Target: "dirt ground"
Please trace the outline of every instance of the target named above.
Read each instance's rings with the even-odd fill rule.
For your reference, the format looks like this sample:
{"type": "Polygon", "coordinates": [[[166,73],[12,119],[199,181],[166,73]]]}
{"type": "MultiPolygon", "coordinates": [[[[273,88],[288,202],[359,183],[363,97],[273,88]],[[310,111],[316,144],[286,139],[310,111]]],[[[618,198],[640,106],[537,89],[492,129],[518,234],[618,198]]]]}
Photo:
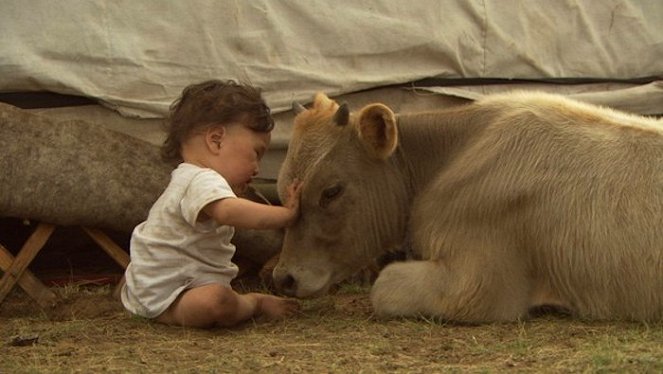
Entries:
{"type": "Polygon", "coordinates": [[[62,302],[54,309],[42,310],[20,290],[15,290],[0,307],[0,373],[176,372],[181,373],[215,372],[222,373],[369,373],[500,372],[504,371],[529,372],[663,372],[663,323],[584,322],[557,315],[544,315],[531,320],[515,323],[472,326],[451,324],[421,319],[378,320],[371,315],[367,286],[347,284],[332,296],[302,301],[302,313],[294,319],[276,322],[252,321],[232,329],[199,330],[165,326],[127,315],[118,300],[112,299],[109,286],[68,286],[56,289],[62,302]]]}

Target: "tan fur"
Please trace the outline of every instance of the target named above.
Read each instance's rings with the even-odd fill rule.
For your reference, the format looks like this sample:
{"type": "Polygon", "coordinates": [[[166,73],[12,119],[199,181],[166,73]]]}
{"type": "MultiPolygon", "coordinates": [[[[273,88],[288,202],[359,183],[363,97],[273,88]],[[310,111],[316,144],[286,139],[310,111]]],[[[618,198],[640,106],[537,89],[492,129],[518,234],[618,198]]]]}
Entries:
{"type": "Polygon", "coordinates": [[[336,106],[318,94],[312,108],[295,118],[295,133],[278,181],[281,188],[297,177],[304,181],[300,220],[286,232],[281,258],[273,274],[277,286],[290,296],[309,297],[325,293],[331,285],[348,277],[384,253],[405,246],[413,248],[413,260],[387,265],[373,285],[371,300],[378,316],[404,316],[425,315],[468,322],[507,321],[525,317],[530,309],[544,304],[564,307],[580,318],[601,319],[662,320],[663,308],[663,122],[569,100],[555,95],[528,92],[495,95],[473,104],[442,111],[396,116],[383,105],[370,105],[352,116],[347,127],[332,124],[336,106]]]}

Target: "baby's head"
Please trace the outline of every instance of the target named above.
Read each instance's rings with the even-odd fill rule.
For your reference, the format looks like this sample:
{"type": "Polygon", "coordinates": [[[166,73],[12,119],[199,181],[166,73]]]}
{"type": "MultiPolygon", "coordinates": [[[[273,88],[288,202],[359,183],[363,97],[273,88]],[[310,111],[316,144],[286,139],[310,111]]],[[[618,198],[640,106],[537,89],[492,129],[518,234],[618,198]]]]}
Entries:
{"type": "Polygon", "coordinates": [[[268,133],[274,128],[274,122],[269,109],[261,95],[260,89],[233,81],[211,80],[188,86],[183,90],[182,95],[170,106],[170,113],[167,123],[167,137],[162,148],[162,155],[165,161],[176,163],[182,162],[181,148],[183,143],[194,134],[204,131],[213,126],[241,123],[255,131],[268,133]]]}

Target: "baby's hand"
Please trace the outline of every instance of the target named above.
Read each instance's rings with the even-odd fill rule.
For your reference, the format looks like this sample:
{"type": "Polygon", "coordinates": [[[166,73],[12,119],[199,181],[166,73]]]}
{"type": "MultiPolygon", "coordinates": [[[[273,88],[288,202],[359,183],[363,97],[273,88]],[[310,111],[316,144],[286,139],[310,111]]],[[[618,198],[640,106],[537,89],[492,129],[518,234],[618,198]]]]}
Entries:
{"type": "Polygon", "coordinates": [[[271,295],[264,294],[260,294],[260,300],[259,302],[260,308],[259,312],[261,319],[272,320],[283,319],[295,315],[300,309],[300,305],[296,300],[283,298],[271,295]]]}
{"type": "Polygon", "coordinates": [[[287,191],[288,195],[284,204],[284,205],[287,208],[298,212],[300,199],[302,184],[302,182],[296,179],[288,186],[287,191]]]}

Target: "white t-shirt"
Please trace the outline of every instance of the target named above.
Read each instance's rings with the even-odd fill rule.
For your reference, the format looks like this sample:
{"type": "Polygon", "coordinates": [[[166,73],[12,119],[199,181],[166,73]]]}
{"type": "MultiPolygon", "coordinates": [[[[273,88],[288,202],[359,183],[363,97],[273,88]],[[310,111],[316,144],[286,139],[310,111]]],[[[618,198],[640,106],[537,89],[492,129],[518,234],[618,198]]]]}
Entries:
{"type": "Polygon", "coordinates": [[[221,199],[236,197],[226,180],[215,171],[183,162],[172,173],[170,183],[150,210],[147,220],[136,227],[133,232],[130,244],[131,261],[125,272],[126,282],[121,294],[122,303],[129,312],[148,318],[157,317],[166,310],[183,290],[212,283],[217,283],[229,286],[232,279],[237,275],[238,267],[230,261],[236,249],[230,242],[234,234],[234,228],[230,226],[221,226],[212,219],[197,221],[202,208],[211,202],[221,199]]]}

